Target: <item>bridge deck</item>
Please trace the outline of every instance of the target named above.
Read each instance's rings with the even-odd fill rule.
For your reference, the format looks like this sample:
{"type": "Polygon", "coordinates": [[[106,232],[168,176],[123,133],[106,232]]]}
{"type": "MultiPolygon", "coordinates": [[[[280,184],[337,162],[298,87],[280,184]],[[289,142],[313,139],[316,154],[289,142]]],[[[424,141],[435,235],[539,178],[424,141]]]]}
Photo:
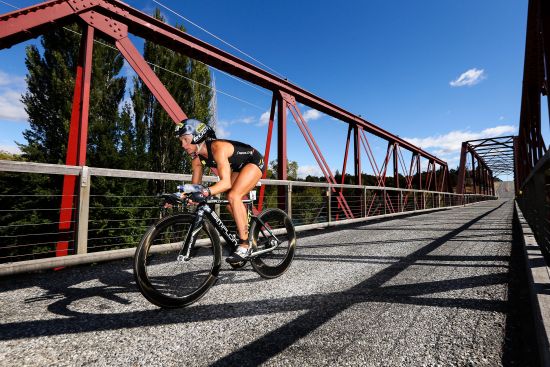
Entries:
{"type": "Polygon", "coordinates": [[[461,208],[329,231],[320,231],[299,238],[299,251],[295,262],[285,275],[275,280],[262,280],[248,267],[239,271],[224,269],[221,281],[198,303],[185,309],[172,311],[159,310],[148,303],[136,290],[129,261],[68,269],[57,272],[0,279],[0,365],[144,365],[296,365],[497,365],[517,361],[518,323],[508,296],[515,292],[510,286],[510,256],[512,249],[512,202],[492,201],[461,208]]]}

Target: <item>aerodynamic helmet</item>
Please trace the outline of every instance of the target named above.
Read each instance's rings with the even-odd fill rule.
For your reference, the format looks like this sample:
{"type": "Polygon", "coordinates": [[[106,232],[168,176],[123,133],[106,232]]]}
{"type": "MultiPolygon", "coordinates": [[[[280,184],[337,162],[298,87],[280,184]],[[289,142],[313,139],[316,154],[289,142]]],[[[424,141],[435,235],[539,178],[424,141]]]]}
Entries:
{"type": "Polygon", "coordinates": [[[185,135],[192,135],[192,144],[198,144],[202,142],[208,138],[215,139],[216,137],[214,130],[207,124],[195,119],[186,119],[176,125],[175,132],[178,138],[185,135]]]}

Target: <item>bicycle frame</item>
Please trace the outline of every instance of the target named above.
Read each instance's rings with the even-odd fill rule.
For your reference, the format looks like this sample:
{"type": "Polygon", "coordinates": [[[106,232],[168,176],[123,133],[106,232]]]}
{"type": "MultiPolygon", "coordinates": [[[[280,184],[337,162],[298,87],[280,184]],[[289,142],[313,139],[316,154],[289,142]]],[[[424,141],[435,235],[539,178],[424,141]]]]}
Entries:
{"type": "MultiPolygon", "coordinates": [[[[235,235],[230,233],[228,229],[217,214],[208,204],[228,204],[227,200],[212,199],[207,202],[201,203],[198,205],[195,214],[195,219],[187,234],[184,245],[178,255],[178,261],[188,261],[190,258],[190,254],[198,233],[203,225],[205,216],[227,243],[233,245],[235,248],[239,244],[235,235]]],[[[252,215],[251,220],[257,221],[276,241],[276,245],[268,249],[254,252],[251,255],[251,257],[257,256],[272,251],[278,247],[281,242],[269,228],[256,216],[252,215]]],[[[252,202],[251,200],[243,200],[243,202],[248,204],[252,202]]]]}

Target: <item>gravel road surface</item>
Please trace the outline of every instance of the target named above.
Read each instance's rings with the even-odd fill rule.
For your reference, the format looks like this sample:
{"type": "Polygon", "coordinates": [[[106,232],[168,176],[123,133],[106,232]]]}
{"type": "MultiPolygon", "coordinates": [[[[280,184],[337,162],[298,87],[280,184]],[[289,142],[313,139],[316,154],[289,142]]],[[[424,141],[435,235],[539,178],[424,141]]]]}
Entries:
{"type": "Polygon", "coordinates": [[[516,363],[515,343],[520,337],[511,334],[517,328],[510,316],[510,257],[512,249],[512,201],[491,201],[464,207],[366,224],[299,234],[297,255],[290,269],[280,278],[264,281],[249,266],[235,272],[224,265],[220,280],[200,302],[181,310],[162,310],[148,303],[136,289],[129,260],[0,279],[0,365],[5,366],[321,366],[496,366],[516,363]]]}

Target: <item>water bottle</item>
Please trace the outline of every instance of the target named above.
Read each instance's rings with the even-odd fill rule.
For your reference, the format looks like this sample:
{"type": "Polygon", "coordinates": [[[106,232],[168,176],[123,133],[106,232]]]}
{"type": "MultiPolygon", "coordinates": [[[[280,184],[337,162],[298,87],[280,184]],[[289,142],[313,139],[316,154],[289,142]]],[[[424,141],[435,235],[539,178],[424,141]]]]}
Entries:
{"type": "Polygon", "coordinates": [[[199,184],[185,184],[183,185],[178,185],[177,188],[178,192],[188,193],[199,192],[203,190],[203,186],[199,184]]]}

